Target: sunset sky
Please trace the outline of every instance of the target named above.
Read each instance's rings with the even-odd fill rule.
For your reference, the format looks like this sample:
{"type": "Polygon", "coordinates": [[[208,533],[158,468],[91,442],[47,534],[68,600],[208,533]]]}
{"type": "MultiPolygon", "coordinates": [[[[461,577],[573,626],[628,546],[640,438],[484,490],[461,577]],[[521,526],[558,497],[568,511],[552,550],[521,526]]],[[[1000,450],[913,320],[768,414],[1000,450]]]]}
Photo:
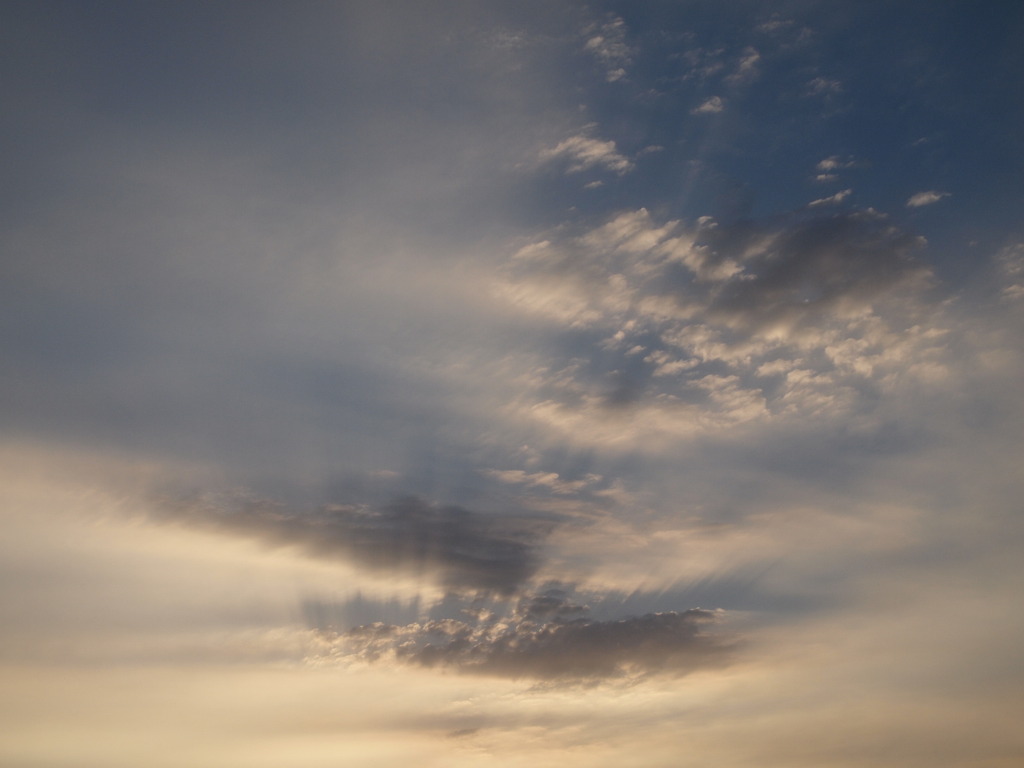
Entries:
{"type": "Polygon", "coordinates": [[[861,768],[1018,768],[1024,752],[1024,2],[911,1],[381,2],[6,2],[0,3],[3,171],[0,175],[0,764],[14,768],[861,768]]]}

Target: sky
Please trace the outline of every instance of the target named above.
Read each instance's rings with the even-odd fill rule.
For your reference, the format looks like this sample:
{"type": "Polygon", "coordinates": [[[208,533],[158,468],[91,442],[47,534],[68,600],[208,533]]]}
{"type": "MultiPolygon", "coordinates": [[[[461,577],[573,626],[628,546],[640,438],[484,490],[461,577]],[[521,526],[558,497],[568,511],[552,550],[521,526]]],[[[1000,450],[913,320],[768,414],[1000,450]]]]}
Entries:
{"type": "Polygon", "coordinates": [[[1024,508],[1024,349],[1024,4],[1017,2],[530,2],[39,2],[0,3],[0,132],[5,150],[0,185],[0,762],[13,768],[236,767],[748,768],[1010,768],[1024,762],[1024,508]]]}

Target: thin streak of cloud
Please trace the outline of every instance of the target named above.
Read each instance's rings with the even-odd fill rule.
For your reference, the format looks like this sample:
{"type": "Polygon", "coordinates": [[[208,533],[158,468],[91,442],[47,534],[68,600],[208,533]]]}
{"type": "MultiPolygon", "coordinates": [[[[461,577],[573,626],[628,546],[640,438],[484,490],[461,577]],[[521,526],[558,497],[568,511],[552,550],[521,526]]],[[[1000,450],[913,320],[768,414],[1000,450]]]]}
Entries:
{"type": "Polygon", "coordinates": [[[841,203],[852,194],[852,189],[848,188],[840,191],[828,197],[814,200],[807,205],[812,208],[833,205],[837,205],[841,203]]]}

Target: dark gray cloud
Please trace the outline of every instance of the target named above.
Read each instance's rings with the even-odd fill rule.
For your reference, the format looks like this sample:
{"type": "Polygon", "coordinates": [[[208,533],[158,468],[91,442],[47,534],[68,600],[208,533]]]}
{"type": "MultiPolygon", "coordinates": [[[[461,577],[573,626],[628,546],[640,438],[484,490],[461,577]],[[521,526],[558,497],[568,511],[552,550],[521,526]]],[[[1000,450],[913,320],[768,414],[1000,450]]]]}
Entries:
{"type": "Polygon", "coordinates": [[[371,661],[392,660],[427,667],[447,667],[468,673],[551,680],[573,680],[666,672],[678,674],[725,662],[729,645],[703,629],[717,620],[718,613],[700,609],[660,612],[609,620],[590,619],[586,606],[575,604],[561,590],[549,590],[544,593],[523,597],[508,619],[488,620],[488,613],[477,613],[468,620],[451,618],[433,619],[400,626],[378,623],[360,626],[337,636],[338,653],[371,661]]]}
{"type": "Polygon", "coordinates": [[[206,497],[190,501],[166,502],[160,506],[165,518],[254,539],[274,547],[296,547],[315,558],[344,558],[373,570],[423,574],[454,590],[489,591],[509,595],[535,572],[539,562],[538,546],[553,524],[539,519],[481,514],[456,506],[436,506],[410,496],[379,507],[327,505],[310,512],[298,512],[271,501],[241,497],[206,497]]]}

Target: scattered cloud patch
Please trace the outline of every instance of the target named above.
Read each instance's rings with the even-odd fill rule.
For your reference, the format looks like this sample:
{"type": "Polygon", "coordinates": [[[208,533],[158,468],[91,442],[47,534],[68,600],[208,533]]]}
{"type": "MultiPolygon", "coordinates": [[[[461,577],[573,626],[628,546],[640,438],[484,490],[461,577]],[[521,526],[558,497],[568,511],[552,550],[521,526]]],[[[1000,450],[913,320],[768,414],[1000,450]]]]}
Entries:
{"type": "Polygon", "coordinates": [[[840,94],[843,90],[842,83],[838,80],[821,77],[815,77],[806,84],[805,93],[810,96],[828,96],[840,94]]]}
{"type": "Polygon", "coordinates": [[[698,106],[691,110],[691,114],[715,114],[724,111],[724,100],[718,96],[712,96],[707,99],[698,106]]]}
{"type": "Polygon", "coordinates": [[[819,172],[826,173],[830,173],[837,170],[848,169],[856,166],[856,160],[851,157],[844,157],[837,155],[833,155],[822,160],[817,163],[816,167],[819,172]]]}
{"type": "Polygon", "coordinates": [[[688,68],[681,79],[685,80],[694,80],[703,81],[721,74],[727,67],[724,48],[716,48],[710,49],[698,47],[689,50],[681,54],[681,58],[686,62],[688,68]]]}
{"type": "Polygon", "coordinates": [[[624,79],[627,75],[626,68],[631,64],[633,52],[627,41],[627,27],[622,17],[614,17],[600,26],[592,25],[584,32],[589,36],[584,46],[585,50],[595,56],[605,68],[605,78],[607,82],[616,82],[624,79]]]}
{"type": "Polygon", "coordinates": [[[601,476],[591,473],[581,479],[572,481],[566,480],[557,473],[551,472],[540,472],[528,473],[522,470],[491,470],[482,470],[482,474],[497,480],[503,483],[524,485],[528,487],[549,489],[553,494],[564,495],[575,494],[601,481],[601,476]]]}
{"type": "Polygon", "coordinates": [[[1000,277],[1005,283],[1000,290],[1000,295],[1004,300],[1014,302],[1024,299],[1024,243],[1018,243],[1001,250],[996,257],[996,262],[1000,277]]]}
{"type": "Polygon", "coordinates": [[[634,168],[633,162],[619,152],[614,141],[597,139],[581,134],[566,139],[552,148],[542,151],[540,157],[543,162],[556,162],[561,161],[567,163],[567,173],[578,173],[594,168],[600,168],[623,176],[634,168]]]}
{"type": "Polygon", "coordinates": [[[602,334],[599,355],[590,356],[577,345],[571,358],[537,370],[515,411],[562,433],[602,443],[629,444],[643,433],[652,446],[656,435],[681,438],[743,424],[822,416],[848,418],[874,401],[871,393],[914,368],[908,362],[916,358],[942,370],[941,335],[932,334],[929,304],[923,298],[931,284],[930,271],[914,258],[923,243],[873,210],[825,213],[851,193],[845,190],[785,220],[732,228],[705,217],[689,225],[680,221],[656,222],[645,209],[622,212],[599,227],[572,237],[551,237],[512,261],[505,295],[524,312],[544,316],[570,333],[602,334]],[[765,375],[768,370],[789,371],[785,376],[765,375]]]}
{"type": "Polygon", "coordinates": [[[941,192],[933,190],[929,190],[916,193],[906,200],[906,206],[913,208],[921,207],[933,204],[952,195],[948,192],[941,192]]]}
{"type": "Polygon", "coordinates": [[[774,34],[792,28],[795,24],[794,20],[775,17],[770,20],[762,23],[757,26],[757,30],[763,33],[774,34]]]}
{"type": "Polygon", "coordinates": [[[746,85],[756,80],[760,75],[760,66],[761,56],[759,52],[752,47],[747,47],[740,57],[732,74],[726,77],[726,82],[733,86],[746,85]]]}

